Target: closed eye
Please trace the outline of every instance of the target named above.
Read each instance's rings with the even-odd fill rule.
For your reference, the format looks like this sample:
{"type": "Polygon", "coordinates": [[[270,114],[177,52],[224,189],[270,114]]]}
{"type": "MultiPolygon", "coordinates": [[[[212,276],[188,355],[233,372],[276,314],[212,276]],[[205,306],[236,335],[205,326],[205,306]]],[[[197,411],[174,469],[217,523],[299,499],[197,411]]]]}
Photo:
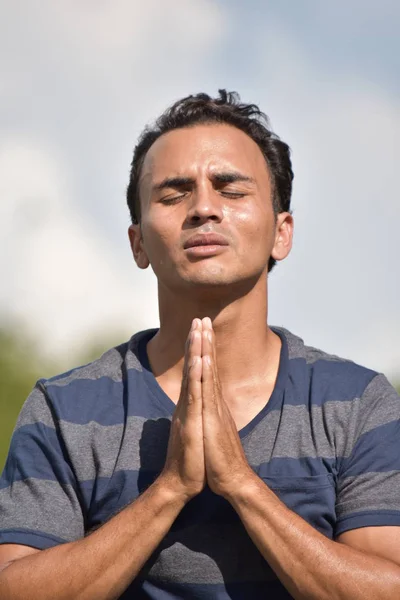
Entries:
{"type": "Polygon", "coordinates": [[[160,199],[159,202],[163,204],[164,205],[171,205],[175,204],[185,197],[188,192],[184,191],[178,195],[165,197],[160,199]]]}
{"type": "Polygon", "coordinates": [[[224,190],[220,190],[220,193],[223,195],[233,199],[238,198],[244,197],[246,194],[243,192],[236,192],[224,190]]]}

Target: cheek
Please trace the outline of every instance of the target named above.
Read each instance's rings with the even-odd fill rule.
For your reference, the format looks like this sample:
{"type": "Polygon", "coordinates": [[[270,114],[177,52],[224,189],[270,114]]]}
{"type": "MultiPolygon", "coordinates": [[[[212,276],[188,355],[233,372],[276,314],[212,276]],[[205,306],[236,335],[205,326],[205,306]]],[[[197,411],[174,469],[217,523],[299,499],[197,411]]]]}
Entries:
{"type": "Polygon", "coordinates": [[[235,228],[239,244],[241,241],[247,244],[250,243],[252,247],[261,246],[266,248],[272,245],[274,236],[274,216],[273,211],[263,207],[257,207],[245,205],[234,208],[230,208],[226,213],[226,217],[235,228]]]}
{"type": "Polygon", "coordinates": [[[168,219],[161,222],[160,219],[154,220],[150,218],[147,218],[142,222],[144,246],[149,259],[153,267],[157,264],[162,264],[170,256],[174,254],[174,249],[177,248],[178,242],[176,238],[176,233],[170,224],[168,219]]]}

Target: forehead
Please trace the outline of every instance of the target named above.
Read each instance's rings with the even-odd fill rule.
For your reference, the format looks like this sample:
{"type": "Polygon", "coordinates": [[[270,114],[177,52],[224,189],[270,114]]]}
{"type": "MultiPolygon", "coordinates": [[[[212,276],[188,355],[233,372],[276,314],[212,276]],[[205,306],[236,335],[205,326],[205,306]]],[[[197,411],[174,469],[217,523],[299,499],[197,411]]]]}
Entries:
{"type": "Polygon", "coordinates": [[[269,176],[265,159],[258,145],[244,132],[232,126],[224,124],[204,124],[173,130],[159,137],[149,150],[144,160],[141,177],[142,183],[154,183],[167,177],[176,175],[195,176],[204,172],[209,173],[223,169],[239,171],[258,180],[269,176]]]}

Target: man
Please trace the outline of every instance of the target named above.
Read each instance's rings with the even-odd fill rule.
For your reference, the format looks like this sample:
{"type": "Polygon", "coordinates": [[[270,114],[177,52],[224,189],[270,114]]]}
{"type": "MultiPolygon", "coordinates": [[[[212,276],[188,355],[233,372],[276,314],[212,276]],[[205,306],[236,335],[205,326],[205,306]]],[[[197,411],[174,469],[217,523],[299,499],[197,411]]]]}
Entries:
{"type": "Polygon", "coordinates": [[[152,267],[158,280],[160,328],[137,334],[90,365],[37,384],[23,408],[14,433],[0,491],[0,596],[2,600],[151,598],[156,599],[195,598],[353,600],[400,598],[400,399],[383,375],[307,346],[288,330],[266,326],[268,272],[291,251],[293,224],[290,206],[292,172],[288,146],[272,133],[257,106],[240,104],[239,98],[222,90],[215,100],[204,94],[182,99],[160,117],[153,129],[146,129],[135,150],[127,196],[132,219],[129,235],[134,258],[139,268],[152,267]]]}

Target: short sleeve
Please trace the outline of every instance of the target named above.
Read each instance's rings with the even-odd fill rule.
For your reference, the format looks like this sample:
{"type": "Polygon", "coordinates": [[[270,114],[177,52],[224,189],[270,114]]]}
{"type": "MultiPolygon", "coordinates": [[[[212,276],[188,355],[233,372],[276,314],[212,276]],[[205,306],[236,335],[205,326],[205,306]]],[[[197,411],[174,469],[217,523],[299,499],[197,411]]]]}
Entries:
{"type": "Polygon", "coordinates": [[[0,479],[0,544],[7,543],[21,544],[43,549],[84,537],[84,520],[75,477],[67,456],[51,405],[42,382],[38,382],[22,408],[12,437],[9,451],[4,470],[0,479]]]}
{"type": "Polygon", "coordinates": [[[400,397],[384,376],[380,374],[375,376],[366,388],[361,398],[353,400],[353,408],[350,412],[348,426],[348,437],[344,455],[341,459],[337,480],[336,523],[335,537],[348,530],[362,527],[391,525],[400,526],[400,397]]]}

